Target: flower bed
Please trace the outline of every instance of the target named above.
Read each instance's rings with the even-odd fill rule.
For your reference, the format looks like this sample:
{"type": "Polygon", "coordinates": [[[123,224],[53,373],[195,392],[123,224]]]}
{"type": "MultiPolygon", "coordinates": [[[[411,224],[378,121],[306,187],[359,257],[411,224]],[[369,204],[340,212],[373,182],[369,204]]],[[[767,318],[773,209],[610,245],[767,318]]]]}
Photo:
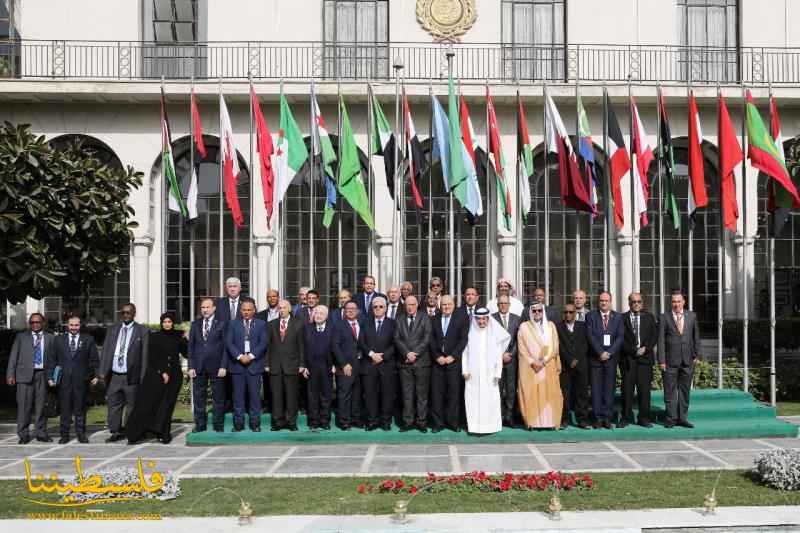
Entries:
{"type": "Polygon", "coordinates": [[[414,495],[420,492],[496,492],[562,490],[588,490],[593,488],[594,482],[588,474],[567,474],[552,470],[546,474],[518,474],[508,473],[491,475],[483,471],[473,471],[462,475],[439,476],[430,472],[425,479],[387,479],[378,484],[362,483],[357,486],[358,494],[407,494],[414,495]]]}

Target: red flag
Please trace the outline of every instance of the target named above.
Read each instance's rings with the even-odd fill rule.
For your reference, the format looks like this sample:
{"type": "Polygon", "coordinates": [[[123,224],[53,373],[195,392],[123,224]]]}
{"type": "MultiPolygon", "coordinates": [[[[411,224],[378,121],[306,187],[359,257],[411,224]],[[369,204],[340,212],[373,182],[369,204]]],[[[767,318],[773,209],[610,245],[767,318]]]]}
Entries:
{"type": "Polygon", "coordinates": [[[221,147],[220,158],[223,169],[223,180],[226,202],[230,210],[235,225],[237,229],[241,229],[245,223],[241,212],[237,190],[238,180],[240,174],[240,170],[237,158],[237,152],[234,141],[234,136],[228,111],[222,94],[220,93],[219,97],[220,107],[220,137],[221,147]]]}
{"type": "Polygon", "coordinates": [[[510,232],[511,226],[512,206],[510,192],[507,186],[506,181],[503,156],[499,133],[499,128],[492,98],[487,84],[486,91],[487,112],[488,118],[489,146],[489,153],[492,158],[498,187],[498,195],[501,200],[501,205],[504,222],[506,229],[510,232]]]}
{"type": "Polygon", "coordinates": [[[735,130],[732,124],[724,98],[720,92],[718,97],[719,101],[718,108],[718,138],[719,150],[723,219],[725,227],[734,232],[736,231],[739,214],[736,193],[734,169],[743,159],[743,153],[738,141],[735,130]]]}
{"type": "Polygon", "coordinates": [[[194,136],[194,141],[197,152],[204,160],[207,156],[207,154],[203,139],[202,125],[201,122],[199,112],[196,101],[196,98],[193,87],[191,93],[191,112],[193,124],[194,136]]]}
{"type": "Polygon", "coordinates": [[[688,197],[688,211],[690,216],[693,216],[697,208],[702,208],[708,205],[704,174],[704,160],[702,152],[702,147],[703,137],[695,98],[692,90],[689,96],[689,115],[688,119],[689,133],[689,169],[690,185],[688,197]]]}
{"type": "Polygon", "coordinates": [[[649,186],[647,177],[647,173],[651,163],[654,159],[653,151],[651,147],[643,124],[640,118],[634,98],[632,96],[630,103],[631,107],[633,131],[632,132],[634,153],[636,154],[636,167],[634,167],[634,189],[635,204],[640,216],[640,229],[646,227],[649,223],[647,215],[647,205],[649,198],[649,186]]]}
{"type": "Polygon", "coordinates": [[[258,97],[251,85],[251,96],[256,132],[257,150],[259,155],[260,173],[265,206],[267,214],[267,222],[269,228],[273,212],[274,177],[271,157],[274,151],[273,141],[265,119],[262,113],[258,97]]]}
{"type": "Polygon", "coordinates": [[[607,106],[608,118],[607,116],[608,132],[608,149],[610,155],[611,179],[611,185],[614,208],[614,221],[617,228],[622,229],[624,225],[624,207],[622,198],[621,183],[623,177],[631,168],[631,163],[621,130],[615,113],[609,101],[607,106]]]}
{"type": "Polygon", "coordinates": [[[408,175],[411,188],[415,203],[418,209],[423,209],[423,200],[416,182],[417,178],[422,171],[424,159],[421,144],[417,135],[411,115],[407,97],[403,89],[403,116],[406,147],[406,155],[408,162],[408,175]]]}
{"type": "Polygon", "coordinates": [[[473,163],[474,168],[477,170],[477,161],[475,151],[475,147],[477,146],[467,105],[462,95],[459,97],[460,105],[460,120],[462,132],[462,138],[466,149],[473,163]]]}

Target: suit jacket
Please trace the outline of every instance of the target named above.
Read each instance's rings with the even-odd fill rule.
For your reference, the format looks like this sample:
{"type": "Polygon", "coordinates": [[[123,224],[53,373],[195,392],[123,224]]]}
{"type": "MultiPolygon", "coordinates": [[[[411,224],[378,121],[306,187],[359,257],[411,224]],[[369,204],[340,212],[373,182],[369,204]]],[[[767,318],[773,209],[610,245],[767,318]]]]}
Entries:
{"type": "Polygon", "coordinates": [[[314,368],[323,367],[327,373],[334,364],[334,355],[333,357],[335,333],[334,327],[331,321],[326,321],[324,332],[317,332],[317,323],[307,324],[304,325],[304,350],[306,363],[309,368],[314,368]]]}
{"type": "MultiPolygon", "coordinates": [[[[270,309],[269,307],[255,314],[256,318],[260,319],[266,322],[272,321],[269,318],[269,313],[270,309]]],[[[277,311],[277,306],[275,309],[276,313],[277,311]]],[[[272,320],[276,319],[275,318],[274,316],[272,320]]],[[[276,316],[278,316],[277,313],[276,316]]]]}
{"type": "Polygon", "coordinates": [[[308,324],[313,322],[313,319],[310,314],[308,305],[297,305],[292,314],[292,317],[302,320],[304,324],[308,324]]]}
{"type": "Polygon", "coordinates": [[[227,296],[220,297],[215,300],[215,305],[216,309],[214,318],[223,322],[227,322],[232,320],[235,318],[241,318],[241,305],[242,299],[247,297],[241,293],[240,295],[237,304],[236,316],[231,317],[229,299],[227,296]]]}
{"type": "Polygon", "coordinates": [[[329,321],[334,323],[339,322],[344,320],[343,315],[344,311],[344,307],[332,307],[329,312],[329,321]]]}
{"type": "Polygon", "coordinates": [[[79,334],[75,354],[70,353],[70,336],[68,332],[57,337],[54,342],[56,359],[56,365],[61,367],[61,381],[59,386],[63,388],[72,387],[85,387],[86,383],[98,375],[99,357],[96,342],[92,336],[85,334],[79,334]]]}
{"type": "MultiPolygon", "coordinates": [[[[365,318],[372,315],[371,306],[367,309],[366,302],[366,293],[360,292],[353,297],[358,306],[360,311],[360,317],[365,318]]],[[[379,296],[383,298],[388,301],[388,298],[383,294],[375,290],[372,294],[372,300],[379,296]]]]}
{"type": "MultiPolygon", "coordinates": [[[[353,373],[358,373],[359,369],[361,354],[358,343],[358,339],[354,337],[349,320],[340,320],[333,323],[334,329],[334,356],[336,368],[336,374],[341,376],[343,367],[349,364],[353,369],[353,373]]],[[[357,319],[360,338],[364,328],[363,321],[357,319]]]]}
{"type": "Polygon", "coordinates": [[[695,357],[699,357],[700,337],[699,328],[695,313],[684,309],[683,316],[683,334],[679,335],[672,311],[662,314],[659,324],[658,357],[659,364],[665,364],[670,367],[677,367],[683,365],[691,365],[695,357]]]}
{"type": "Polygon", "coordinates": [[[460,363],[463,352],[467,345],[469,329],[469,323],[466,311],[462,313],[453,313],[450,318],[446,336],[443,332],[442,321],[443,316],[440,312],[431,320],[430,353],[432,364],[435,364],[436,359],[443,355],[448,355],[454,357],[456,361],[450,367],[454,365],[460,367],[460,363]]]}
{"type": "MultiPolygon", "coordinates": [[[[547,320],[557,324],[562,321],[562,317],[558,311],[554,306],[549,305],[545,305],[545,317],[547,320]]],[[[528,302],[525,306],[523,312],[521,316],[521,321],[522,323],[526,322],[530,320],[530,308],[533,302],[528,302]]]]}
{"type": "Polygon", "coordinates": [[[609,353],[611,359],[618,359],[624,339],[624,332],[623,319],[621,314],[614,311],[610,311],[607,330],[603,328],[603,323],[602,314],[597,309],[589,313],[585,322],[590,349],[590,362],[592,366],[598,366],[603,363],[599,358],[601,353],[605,351],[609,353]],[[603,346],[604,334],[610,335],[611,346],[603,346]]]}
{"type": "Polygon", "coordinates": [[[585,322],[575,321],[572,333],[567,327],[566,323],[562,322],[555,324],[559,338],[559,353],[562,363],[562,367],[566,369],[571,367],[573,360],[578,362],[576,368],[586,369],[588,364],[589,346],[585,322]]]}
{"type": "MultiPolygon", "coordinates": [[[[34,373],[34,358],[33,339],[31,331],[29,330],[18,333],[15,337],[9,358],[6,374],[7,379],[13,377],[18,382],[25,383],[29,383],[33,381],[34,373]]],[[[55,338],[52,333],[42,331],[42,342],[44,343],[43,364],[47,376],[51,376],[55,366],[56,356],[54,346],[55,338]]]]}
{"type": "Polygon", "coordinates": [[[389,318],[384,317],[381,326],[380,331],[376,331],[376,319],[372,318],[363,321],[358,340],[358,345],[361,356],[360,373],[364,374],[376,372],[382,375],[396,372],[397,368],[394,341],[394,331],[396,322],[389,318]],[[383,353],[383,361],[379,364],[375,364],[370,356],[370,352],[383,353]]]}
{"type": "Polygon", "coordinates": [[[622,359],[640,364],[653,365],[655,361],[655,357],[654,350],[658,341],[658,331],[655,316],[651,313],[644,311],[640,312],[639,317],[639,338],[641,345],[647,349],[642,356],[638,356],[637,342],[631,321],[631,312],[629,311],[623,314],[624,334],[624,338],[622,350],[622,359]]]}
{"type": "MultiPolygon", "coordinates": [[[[506,331],[511,335],[511,339],[505,351],[512,354],[512,358],[516,359],[517,355],[517,336],[518,330],[522,322],[520,316],[509,312],[508,317],[508,326],[506,331]]],[[[496,312],[492,316],[498,323],[502,324],[500,313],[496,312]]]]}
{"type": "MultiPolygon", "coordinates": [[[[139,384],[144,377],[148,366],[149,338],[150,330],[141,324],[133,322],[131,337],[128,341],[127,358],[127,384],[132,385],[139,384]]],[[[110,327],[104,341],[100,357],[100,370],[99,377],[103,379],[108,383],[111,376],[118,337],[123,323],[119,322],[110,327]]]]}
{"type": "MultiPolygon", "coordinates": [[[[395,316],[393,320],[397,321],[401,318],[405,316],[405,307],[402,302],[398,302],[396,311],[395,316]]],[[[387,301],[387,309],[386,316],[391,318],[389,315],[391,305],[394,305],[387,301]]]]}
{"type": "Polygon", "coordinates": [[[281,339],[280,332],[281,317],[267,324],[269,331],[269,350],[267,358],[267,366],[271,375],[282,374],[288,375],[297,374],[300,368],[306,366],[305,345],[305,322],[299,317],[292,317],[288,321],[284,339],[281,339]]]}
{"type": "Polygon", "coordinates": [[[394,338],[398,362],[398,365],[408,365],[426,367],[431,365],[431,361],[429,353],[429,346],[432,326],[430,318],[424,312],[424,310],[418,310],[415,317],[413,328],[409,329],[407,316],[395,324],[394,338]],[[413,352],[417,354],[416,362],[412,363],[406,362],[406,356],[409,352],[413,352]]]}
{"type": "Polygon", "coordinates": [[[220,368],[227,368],[227,363],[225,337],[227,323],[213,318],[206,340],[203,340],[203,318],[198,318],[191,323],[188,344],[188,368],[198,372],[205,371],[208,375],[216,376],[220,368]]]}
{"type": "MultiPolygon", "coordinates": [[[[455,309],[453,313],[454,317],[456,315],[462,316],[469,324],[469,319],[468,307],[465,303],[455,309]]],[[[473,306],[473,313],[482,307],[482,304],[479,302],[473,306]]],[[[440,310],[437,310],[437,315],[440,314],[440,310]]]]}
{"type": "Polygon", "coordinates": [[[246,366],[236,359],[241,354],[245,353],[245,334],[244,321],[241,317],[227,323],[225,334],[225,339],[227,358],[226,368],[233,374],[262,374],[267,364],[267,353],[269,346],[269,340],[267,328],[267,323],[259,319],[252,319],[250,329],[250,352],[255,358],[246,366]]]}

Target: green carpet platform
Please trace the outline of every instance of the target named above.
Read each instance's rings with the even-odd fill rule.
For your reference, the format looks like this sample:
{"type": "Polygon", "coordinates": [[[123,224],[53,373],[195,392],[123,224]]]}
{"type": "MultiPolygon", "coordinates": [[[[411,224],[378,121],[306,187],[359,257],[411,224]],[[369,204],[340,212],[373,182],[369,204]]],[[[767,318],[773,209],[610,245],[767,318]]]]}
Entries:
{"type": "Polygon", "coordinates": [[[250,430],[233,433],[231,414],[226,415],[225,432],[188,433],[186,440],[188,446],[299,444],[413,444],[555,442],[611,441],[626,440],[670,440],[784,437],[798,437],[798,427],[777,418],[773,407],[755,401],[750,394],[735,390],[704,389],[692,391],[689,420],[695,425],[694,429],[676,427],[669,429],[663,427],[663,393],[655,390],[652,395],[653,412],[658,422],[652,428],[630,425],[622,429],[607,430],[595,429],[584,430],[571,426],[564,430],[529,431],[519,428],[504,428],[501,432],[486,436],[470,435],[463,431],[458,433],[447,430],[434,434],[430,432],[423,434],[417,431],[402,432],[395,426],[389,431],[377,430],[368,432],[360,428],[343,431],[335,427],[327,431],[312,431],[308,429],[304,415],[298,418],[298,431],[270,431],[270,416],[262,416],[262,431],[257,433],[250,430]]]}

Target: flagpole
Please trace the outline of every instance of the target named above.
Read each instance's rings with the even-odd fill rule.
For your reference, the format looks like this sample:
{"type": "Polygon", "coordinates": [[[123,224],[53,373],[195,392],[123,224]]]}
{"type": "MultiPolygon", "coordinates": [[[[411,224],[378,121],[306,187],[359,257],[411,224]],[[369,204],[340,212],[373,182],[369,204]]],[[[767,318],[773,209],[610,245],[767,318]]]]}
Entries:
{"type": "MultiPolygon", "coordinates": [[[[748,233],[747,198],[748,194],[747,183],[746,159],[742,161],[742,167],[742,273],[743,329],[743,391],[749,392],[749,313],[748,288],[747,255],[748,233]]],[[[742,122],[742,146],[745,147],[747,105],[745,84],[742,84],[742,101],[743,105],[742,122]]],[[[749,147],[747,150],[749,156],[749,147]]]]}
{"type": "Polygon", "coordinates": [[[659,313],[665,313],[665,268],[664,264],[665,258],[663,224],[664,226],[664,216],[663,201],[664,203],[663,170],[662,162],[664,155],[663,151],[664,141],[662,138],[662,119],[661,115],[662,101],[662,90],[660,80],[657,85],[657,140],[658,156],[657,161],[659,200],[658,205],[658,219],[659,221],[658,230],[659,278],[659,313]]]}
{"type": "Polygon", "coordinates": [[[309,286],[315,289],[315,258],[314,235],[314,226],[315,222],[314,218],[316,205],[315,191],[316,185],[315,179],[317,140],[316,117],[316,107],[315,84],[313,76],[311,79],[310,122],[311,152],[309,155],[310,169],[310,199],[309,222],[309,241],[308,245],[309,261],[309,286]]]}
{"type": "Polygon", "coordinates": [[[603,152],[605,155],[604,178],[604,205],[605,217],[603,229],[604,241],[603,247],[604,257],[603,263],[604,275],[604,291],[609,291],[610,273],[609,274],[610,258],[610,250],[609,241],[610,235],[609,226],[611,214],[610,181],[610,159],[608,155],[608,99],[607,88],[604,83],[603,90],[603,152]]]}
{"type": "MultiPolygon", "coordinates": [[[[190,270],[189,274],[190,288],[190,296],[189,294],[190,306],[189,315],[191,320],[195,317],[196,311],[195,292],[196,288],[195,269],[195,260],[194,225],[190,223],[189,231],[190,243],[190,254],[189,258],[190,262],[190,270]]],[[[190,145],[190,159],[189,178],[191,184],[192,175],[195,170],[194,164],[194,136],[195,132],[194,125],[192,104],[194,96],[194,78],[192,75],[191,80],[191,89],[189,106],[190,110],[189,116],[190,130],[189,147],[190,145]]]]}
{"type": "MultiPolygon", "coordinates": [[[[455,279],[455,262],[454,219],[453,196],[452,183],[450,183],[450,176],[445,177],[449,185],[448,226],[448,257],[449,261],[448,268],[448,285],[451,294],[455,296],[457,289],[455,279]]],[[[446,52],[448,73],[448,80],[452,75],[452,61],[454,53],[451,45],[446,52]]],[[[441,153],[440,157],[446,156],[441,153]]]]}
{"type": "Polygon", "coordinates": [[[429,150],[428,173],[428,205],[428,243],[427,281],[429,282],[433,275],[433,206],[432,183],[433,151],[434,147],[433,126],[434,115],[433,100],[432,78],[429,78],[429,99],[430,109],[429,132],[429,140],[430,146],[429,150]]]}
{"type": "MultiPolygon", "coordinates": [[[[575,243],[575,290],[581,289],[580,276],[581,252],[581,247],[580,213],[576,208],[575,213],[575,218],[576,222],[575,226],[576,230],[575,243]]],[[[576,160],[580,152],[580,114],[578,102],[579,94],[579,76],[576,76],[575,83],[576,113],[576,133],[577,147],[576,160]]],[[[590,198],[591,196],[591,188],[590,190],[590,198]]]]}
{"type": "Polygon", "coordinates": [[[401,128],[400,121],[400,77],[403,66],[401,58],[396,57],[394,61],[393,67],[395,75],[395,129],[394,133],[395,139],[394,147],[393,184],[394,190],[393,221],[396,221],[396,233],[394,236],[393,248],[396,258],[393,268],[393,285],[400,285],[401,270],[400,263],[402,260],[401,241],[403,240],[402,223],[402,202],[400,197],[402,188],[401,184],[402,176],[398,171],[400,163],[400,152],[399,148],[401,128]]]}
{"type": "Polygon", "coordinates": [[[636,266],[637,252],[638,251],[636,227],[638,212],[636,202],[636,188],[635,179],[637,174],[635,165],[639,161],[634,159],[635,154],[634,141],[636,137],[634,133],[634,115],[631,84],[631,75],[628,75],[628,82],[629,110],[630,153],[631,167],[630,171],[631,177],[631,269],[632,288],[634,291],[638,290],[638,274],[636,266]]]}
{"type": "Polygon", "coordinates": [[[549,304],[550,288],[550,274],[549,269],[550,265],[549,244],[549,166],[547,161],[549,153],[548,139],[547,134],[547,117],[548,113],[547,108],[548,103],[547,98],[548,94],[546,81],[543,81],[544,110],[543,119],[544,145],[544,235],[545,239],[544,246],[544,286],[546,302],[549,304]]]}
{"type": "MultiPolygon", "coordinates": [[[[722,371],[723,351],[724,302],[724,276],[725,254],[725,243],[724,241],[725,235],[723,195],[722,185],[723,181],[722,176],[720,176],[720,194],[719,220],[718,267],[718,332],[717,360],[718,366],[718,388],[723,389],[723,375],[722,371]]],[[[720,145],[721,127],[719,103],[721,96],[721,90],[719,82],[717,82],[718,106],[718,126],[717,133],[718,145],[720,145]]]]}
{"type": "MultiPolygon", "coordinates": [[[[409,161],[408,168],[411,169],[411,159],[413,155],[409,153],[409,146],[405,141],[406,127],[402,112],[402,100],[397,100],[401,110],[399,118],[398,127],[400,137],[395,139],[395,144],[402,157],[396,160],[396,176],[400,176],[398,185],[399,193],[400,208],[399,215],[399,243],[398,248],[399,252],[397,285],[401,284],[405,277],[404,269],[405,265],[406,234],[405,230],[406,220],[406,204],[405,200],[406,188],[406,179],[412,179],[403,172],[404,165],[404,161],[409,161]]],[[[401,72],[401,96],[405,94],[404,78],[401,72]]],[[[402,62],[399,57],[395,59],[395,67],[400,66],[402,71],[402,62]]]]}
{"type": "Polygon", "coordinates": [[[253,253],[254,211],[254,152],[255,148],[254,143],[254,128],[253,91],[252,74],[248,71],[248,78],[250,93],[248,96],[249,106],[249,208],[250,228],[248,234],[248,262],[250,273],[250,290],[252,297],[258,301],[259,296],[262,292],[262,288],[258,286],[258,277],[255,273],[253,253]]]}
{"type": "MultiPolygon", "coordinates": [[[[694,258],[693,241],[695,220],[691,213],[689,213],[690,216],[688,234],[688,307],[690,311],[693,311],[694,291],[693,292],[694,282],[694,277],[693,273],[694,269],[694,258]]],[[[688,69],[687,100],[689,99],[691,92],[691,68],[688,69]]],[[[692,195],[692,184],[691,167],[689,170],[690,176],[689,183],[690,195],[692,195]]],[[[692,120],[691,112],[688,120],[692,120]]],[[[702,143],[702,139],[698,141],[702,143]]]]}
{"type": "Polygon", "coordinates": [[[522,177],[520,174],[521,167],[520,162],[523,157],[523,153],[520,148],[520,130],[521,126],[520,121],[520,116],[521,100],[518,79],[517,82],[517,100],[516,121],[517,144],[516,155],[517,178],[516,187],[517,208],[516,225],[515,270],[515,287],[522,292],[523,286],[523,267],[522,263],[523,253],[523,246],[524,226],[522,210],[522,198],[521,183],[522,179],[528,179],[526,174],[527,170],[522,172],[522,177]]]}
{"type": "MultiPolygon", "coordinates": [[[[286,205],[284,201],[285,197],[285,193],[276,207],[275,205],[273,209],[278,209],[278,248],[281,252],[278,254],[279,268],[279,292],[285,299],[286,295],[285,254],[285,215],[286,205]]],[[[283,95],[283,78],[280,81],[280,94],[283,95]]]]}
{"type": "MultiPolygon", "coordinates": [[[[166,266],[166,238],[168,235],[168,206],[168,193],[166,193],[166,185],[163,178],[165,175],[163,168],[163,156],[162,157],[162,184],[160,193],[161,203],[161,216],[162,222],[160,230],[161,242],[161,264],[166,266]]],[[[165,122],[166,108],[165,82],[162,74],[161,79],[162,115],[160,119],[165,122]]],[[[166,309],[166,284],[162,282],[161,299],[161,308],[166,309]]],[[[162,132],[162,145],[161,149],[163,154],[164,148],[164,136],[162,132]]],[[[171,139],[167,139],[167,142],[171,142],[171,139]]],[[[161,272],[165,272],[165,267],[161,272]]],[[[162,129],[165,127],[162,123],[162,129]]]]}
{"type": "MultiPolygon", "coordinates": [[[[224,146],[222,124],[222,113],[220,107],[219,114],[219,152],[218,156],[219,178],[219,265],[220,268],[219,275],[220,290],[224,291],[225,285],[224,262],[224,251],[223,247],[224,235],[224,197],[223,156],[224,146]]],[[[218,82],[218,96],[220,100],[222,96],[222,77],[218,82]]]]}
{"type": "MultiPolygon", "coordinates": [[[[768,251],[769,309],[770,331],[770,402],[773,407],[776,406],[776,311],[775,288],[775,237],[774,228],[775,218],[773,215],[773,227],[768,236],[768,251]]],[[[770,113],[772,113],[773,105],[772,85],[770,80],[769,87],[769,91],[770,113]]],[[[770,125],[772,122],[772,117],[770,117],[770,125]]],[[[777,143],[777,139],[772,140],[777,143]]]]}
{"type": "MultiPolygon", "coordinates": [[[[344,203],[341,194],[337,194],[337,198],[339,215],[337,218],[337,253],[338,291],[343,290],[343,270],[342,231],[342,219],[344,214],[342,210],[344,203]]],[[[338,131],[337,140],[337,171],[341,164],[342,142],[342,112],[341,89],[341,80],[337,76],[337,102],[338,118],[337,127],[338,131]]],[[[338,184],[338,176],[337,178],[337,186],[338,184]]]]}
{"type": "MultiPolygon", "coordinates": [[[[491,151],[491,139],[489,121],[489,89],[488,78],[485,82],[486,96],[485,115],[486,145],[485,156],[486,160],[485,164],[486,184],[487,201],[486,210],[486,277],[487,288],[486,295],[487,302],[492,296],[492,263],[493,259],[492,248],[492,235],[496,233],[493,229],[496,224],[497,211],[493,216],[491,206],[497,203],[496,198],[493,203],[492,181],[489,176],[490,170],[490,165],[489,154],[491,151]]],[[[477,167],[476,169],[476,178],[477,176],[477,167]]]]}

